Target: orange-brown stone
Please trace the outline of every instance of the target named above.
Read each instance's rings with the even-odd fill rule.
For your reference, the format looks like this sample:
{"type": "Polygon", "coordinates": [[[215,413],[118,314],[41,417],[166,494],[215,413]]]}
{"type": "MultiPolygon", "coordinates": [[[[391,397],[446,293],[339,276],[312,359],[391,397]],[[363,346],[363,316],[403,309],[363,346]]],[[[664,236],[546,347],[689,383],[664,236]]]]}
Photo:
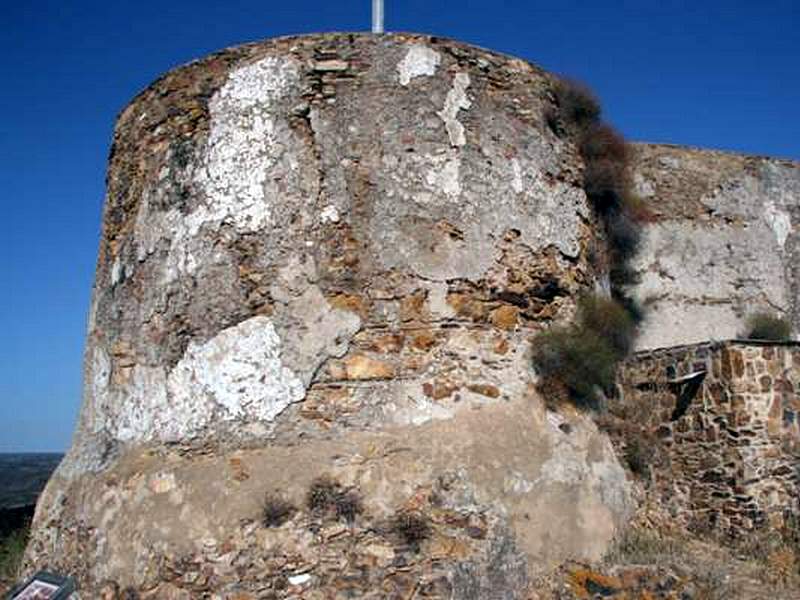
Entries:
{"type": "Polygon", "coordinates": [[[413,335],[412,346],[416,349],[426,351],[433,347],[436,343],[436,338],[432,331],[421,331],[413,335]]]}
{"type": "Polygon", "coordinates": [[[355,380],[384,379],[393,377],[395,372],[394,368],[391,364],[362,355],[357,354],[349,357],[343,361],[345,374],[346,379],[355,380]]]}
{"type": "Polygon", "coordinates": [[[460,293],[453,293],[447,295],[447,301],[454,309],[459,316],[475,321],[484,321],[487,315],[488,309],[485,303],[466,294],[460,293]]]}
{"type": "Polygon", "coordinates": [[[510,330],[516,327],[518,319],[519,310],[517,307],[508,305],[503,305],[493,311],[491,317],[491,321],[494,326],[503,329],[510,330]]]}
{"type": "Polygon", "coordinates": [[[500,396],[500,390],[496,386],[489,384],[471,384],[466,387],[471,391],[478,394],[492,398],[496,398],[500,396]]]}
{"type": "Polygon", "coordinates": [[[503,337],[498,339],[495,343],[493,348],[495,353],[502,355],[504,355],[508,352],[509,348],[509,344],[507,339],[503,337]]]}
{"type": "Polygon", "coordinates": [[[423,291],[418,291],[410,295],[404,297],[400,302],[400,318],[402,322],[415,321],[419,321],[423,320],[425,316],[424,311],[424,307],[427,294],[423,291]]]}
{"type": "Polygon", "coordinates": [[[448,382],[436,381],[432,383],[428,382],[423,384],[423,393],[434,400],[440,400],[450,396],[459,389],[458,386],[448,382]]]}
{"type": "Polygon", "coordinates": [[[360,296],[343,293],[336,294],[328,298],[328,302],[335,308],[352,312],[353,312],[365,318],[368,313],[368,303],[360,296]]]}
{"type": "Polygon", "coordinates": [[[405,337],[403,333],[390,333],[378,337],[371,341],[370,345],[370,349],[376,352],[385,353],[394,353],[398,352],[403,348],[405,337]]]}

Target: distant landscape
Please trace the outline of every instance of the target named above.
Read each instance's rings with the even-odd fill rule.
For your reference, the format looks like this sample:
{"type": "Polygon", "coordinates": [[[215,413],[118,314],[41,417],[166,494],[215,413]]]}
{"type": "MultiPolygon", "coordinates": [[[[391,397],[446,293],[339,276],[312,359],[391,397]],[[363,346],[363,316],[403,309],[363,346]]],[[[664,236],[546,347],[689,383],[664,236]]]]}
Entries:
{"type": "Polygon", "coordinates": [[[0,596],[9,589],[15,582],[23,552],[28,538],[28,528],[33,515],[36,501],[51,475],[63,457],[61,453],[0,453],[0,596]]]}
{"type": "Polygon", "coordinates": [[[61,461],[63,454],[47,453],[0,453],[0,509],[9,509],[34,504],[39,494],[43,489],[52,473],[61,461]]]}

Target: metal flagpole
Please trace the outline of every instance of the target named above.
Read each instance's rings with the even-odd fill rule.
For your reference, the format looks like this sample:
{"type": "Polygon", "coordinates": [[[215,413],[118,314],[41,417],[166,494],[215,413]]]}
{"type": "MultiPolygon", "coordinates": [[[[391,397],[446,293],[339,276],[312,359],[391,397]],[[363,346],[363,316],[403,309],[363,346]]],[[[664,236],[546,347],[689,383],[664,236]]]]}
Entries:
{"type": "Polygon", "coordinates": [[[372,0],[372,33],[384,33],[384,0],[372,0]]]}

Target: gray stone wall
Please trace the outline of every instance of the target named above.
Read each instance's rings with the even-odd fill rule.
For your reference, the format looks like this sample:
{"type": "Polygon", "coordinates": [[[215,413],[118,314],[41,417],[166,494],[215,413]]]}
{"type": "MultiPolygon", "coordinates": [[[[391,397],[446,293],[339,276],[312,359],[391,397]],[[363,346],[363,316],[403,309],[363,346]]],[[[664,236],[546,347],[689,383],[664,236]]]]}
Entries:
{"type": "Polygon", "coordinates": [[[471,330],[478,344],[491,344],[498,331],[509,332],[510,351],[499,364],[524,351],[525,338],[512,332],[570,312],[574,295],[595,281],[585,250],[594,240],[590,213],[577,176],[572,146],[556,138],[543,123],[542,108],[549,103],[549,76],[527,63],[462,46],[409,36],[321,36],[281,40],[227,51],[166,75],[123,111],[116,129],[86,356],[85,401],[76,442],[115,446],[145,442],[263,438],[309,420],[291,409],[311,395],[322,405],[334,385],[348,394],[350,410],[389,422],[425,420],[435,413],[446,414],[453,395],[427,394],[424,387],[461,389],[464,400],[483,398],[468,387],[502,384],[495,398],[525,388],[527,372],[447,383],[437,354],[471,330]],[[376,388],[371,403],[364,400],[363,387],[376,388]]]}
{"type": "Polygon", "coordinates": [[[634,293],[647,308],[647,319],[638,342],[639,349],[666,347],[712,340],[732,339],[743,334],[747,315],[764,310],[784,316],[793,323],[795,335],[800,331],[800,199],[800,164],[789,161],[662,145],[636,144],[634,184],[655,218],[645,228],[644,247],[634,263],[642,278],[634,293]]]}
{"type": "Polygon", "coordinates": [[[582,187],[574,146],[550,132],[543,114],[553,104],[551,76],[523,61],[427,36],[336,34],[280,39],[227,50],[167,74],[138,96],[118,117],[109,167],[107,195],[87,343],[84,403],[72,449],[40,500],[28,552],[28,569],[47,566],[74,573],[87,590],[109,578],[154,598],[204,597],[211,590],[226,598],[332,596],[341,588],[360,598],[409,597],[421,581],[435,598],[523,598],[529,578],[569,556],[599,558],[632,509],[628,482],[608,440],[586,416],[550,414],[537,394],[528,356],[532,334],[553,320],[569,320],[578,294],[602,278],[588,258],[603,248],[582,187]],[[347,525],[309,513],[304,499],[313,478],[328,475],[362,498],[365,511],[347,525]],[[418,553],[390,533],[391,517],[408,509],[425,512],[433,531],[418,553]],[[273,489],[299,508],[292,520],[277,531],[259,523],[260,502],[273,489]]]}

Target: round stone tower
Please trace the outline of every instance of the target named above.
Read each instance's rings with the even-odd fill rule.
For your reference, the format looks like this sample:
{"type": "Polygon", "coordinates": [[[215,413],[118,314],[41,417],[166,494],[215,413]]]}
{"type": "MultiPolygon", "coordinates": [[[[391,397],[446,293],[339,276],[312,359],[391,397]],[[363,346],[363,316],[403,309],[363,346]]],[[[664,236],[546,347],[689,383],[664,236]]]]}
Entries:
{"type": "Polygon", "coordinates": [[[389,598],[414,584],[449,598],[521,598],[530,575],[564,557],[598,557],[629,509],[627,484],[608,442],[584,417],[548,414],[536,393],[528,356],[531,333],[552,321],[571,317],[577,292],[596,284],[589,257],[595,244],[594,220],[583,192],[574,148],[551,133],[543,116],[552,101],[550,76],[526,62],[445,40],[423,36],[334,34],[281,39],[230,49],[170,72],[138,96],[118,118],[110,161],[102,235],[86,345],[85,396],[72,448],[41,499],[28,552],[28,567],[45,566],[74,574],[87,590],[109,578],[153,598],[203,597],[210,589],[225,597],[325,597],[347,587],[358,597],[389,598]],[[306,507],[309,486],[321,478],[360,506],[346,518],[306,507]],[[268,528],[260,518],[267,493],[295,507],[286,521],[268,528]],[[424,536],[412,541],[397,524],[408,514],[425,522],[424,536]]]}

